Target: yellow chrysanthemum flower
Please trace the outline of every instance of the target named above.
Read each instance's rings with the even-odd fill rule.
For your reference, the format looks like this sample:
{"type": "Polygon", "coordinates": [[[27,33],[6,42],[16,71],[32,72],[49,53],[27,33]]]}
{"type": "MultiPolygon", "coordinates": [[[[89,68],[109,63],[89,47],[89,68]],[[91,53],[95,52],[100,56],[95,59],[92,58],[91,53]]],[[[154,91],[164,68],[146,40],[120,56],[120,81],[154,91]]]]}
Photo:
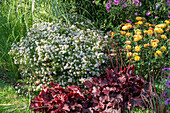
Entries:
{"type": "Polygon", "coordinates": [[[164,32],[162,28],[156,28],[153,30],[157,33],[161,33],[162,34],[164,32]]]}
{"type": "Polygon", "coordinates": [[[141,50],[140,46],[136,46],[135,49],[136,52],[142,51],[141,50]]]}
{"type": "Polygon", "coordinates": [[[125,24],[126,23],[122,23],[121,26],[124,26],[125,24]]]}
{"type": "Polygon", "coordinates": [[[137,61],[141,60],[140,59],[140,57],[139,56],[135,56],[134,60],[137,61]]]}
{"type": "Polygon", "coordinates": [[[148,30],[148,35],[152,35],[153,34],[153,30],[148,30]]]}
{"type": "Polygon", "coordinates": [[[144,44],[144,46],[145,48],[150,46],[149,43],[148,44],[144,44]]]}
{"type": "Polygon", "coordinates": [[[130,28],[128,26],[124,26],[123,25],[122,30],[128,30],[130,28]]]}
{"type": "Polygon", "coordinates": [[[134,35],[133,37],[135,42],[136,42],[142,39],[144,37],[141,35],[134,35]]]}
{"type": "Polygon", "coordinates": [[[150,42],[152,43],[156,41],[152,40],[150,42]]]}
{"type": "Polygon", "coordinates": [[[131,43],[131,41],[126,41],[125,43],[130,45],[131,43]]]}
{"type": "Polygon", "coordinates": [[[148,32],[148,30],[144,30],[144,33],[147,34],[148,32]]]}
{"type": "Polygon", "coordinates": [[[132,55],[132,53],[131,52],[127,52],[127,57],[131,57],[132,55]]]}
{"type": "Polygon", "coordinates": [[[126,33],[126,36],[129,37],[131,36],[131,33],[127,32],[129,33],[126,33]]]}
{"type": "Polygon", "coordinates": [[[134,30],[135,32],[135,34],[138,34],[136,33],[142,30],[139,29],[134,30]]]}
{"type": "Polygon", "coordinates": [[[143,33],[140,31],[139,31],[135,34],[140,35],[143,33]]]}
{"type": "Polygon", "coordinates": [[[124,35],[127,33],[124,31],[120,31],[121,34],[124,35]]]}
{"type": "Polygon", "coordinates": [[[162,56],[162,52],[159,50],[157,50],[156,53],[160,56],[162,56]]]}
{"type": "Polygon", "coordinates": [[[126,47],[127,50],[130,50],[131,48],[130,44],[129,46],[128,44],[126,47]]]}
{"type": "Polygon", "coordinates": [[[161,35],[161,39],[162,38],[166,40],[167,38],[167,36],[165,35],[161,35]]]}
{"type": "Polygon", "coordinates": [[[167,50],[165,46],[162,46],[161,49],[162,51],[166,51],[167,50]]]}
{"type": "Polygon", "coordinates": [[[133,53],[133,56],[137,56],[139,54],[137,53],[133,53]]]}
{"type": "Polygon", "coordinates": [[[165,28],[166,26],[166,24],[159,24],[154,27],[158,28],[165,28]]]}
{"type": "Polygon", "coordinates": [[[134,35],[133,38],[136,38],[137,36],[138,35],[134,35]]]}
{"type": "Polygon", "coordinates": [[[149,26],[152,26],[152,24],[149,24],[149,26]]]}
{"type": "Polygon", "coordinates": [[[127,25],[130,30],[132,27],[132,26],[133,25],[129,24],[127,25]]]}
{"type": "Polygon", "coordinates": [[[113,39],[115,35],[114,32],[111,32],[111,36],[113,39]]]}
{"type": "Polygon", "coordinates": [[[140,40],[140,39],[136,37],[137,38],[134,38],[135,43],[136,42],[140,40]]]}
{"type": "Polygon", "coordinates": [[[136,17],[137,22],[138,21],[141,21],[142,19],[142,17],[136,17]]]}
{"type": "Polygon", "coordinates": [[[157,57],[158,57],[158,55],[155,51],[154,55],[157,57]]]}
{"type": "Polygon", "coordinates": [[[138,35],[140,36],[136,36],[141,40],[143,37],[143,35],[138,35]]]}
{"type": "Polygon", "coordinates": [[[154,39],[154,42],[159,43],[159,40],[158,39],[154,39]]]}
{"type": "Polygon", "coordinates": [[[165,22],[167,25],[170,24],[170,21],[166,20],[165,21],[165,22]]]}
{"type": "Polygon", "coordinates": [[[142,21],[138,21],[138,24],[141,25],[144,23],[142,21]]]}
{"type": "Polygon", "coordinates": [[[157,42],[153,42],[152,45],[153,48],[155,48],[159,45],[158,44],[157,42]]]}

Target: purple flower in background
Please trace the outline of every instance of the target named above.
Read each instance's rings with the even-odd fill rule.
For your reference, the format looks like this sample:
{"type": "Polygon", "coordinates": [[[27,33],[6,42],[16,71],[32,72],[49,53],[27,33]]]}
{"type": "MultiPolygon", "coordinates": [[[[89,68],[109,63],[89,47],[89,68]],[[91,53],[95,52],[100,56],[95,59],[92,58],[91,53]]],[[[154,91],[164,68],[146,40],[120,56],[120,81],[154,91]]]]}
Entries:
{"type": "Polygon", "coordinates": [[[155,7],[157,10],[159,6],[157,5],[155,7]]]}
{"type": "Polygon", "coordinates": [[[155,19],[159,18],[157,17],[159,16],[155,16],[155,19]]]}
{"type": "Polygon", "coordinates": [[[123,5],[122,3],[123,7],[127,7],[127,3],[123,3],[123,5]]]}
{"type": "Polygon", "coordinates": [[[169,79],[166,83],[166,87],[169,88],[170,88],[170,81],[169,79]]]}
{"type": "Polygon", "coordinates": [[[113,4],[115,5],[119,5],[120,2],[116,0],[114,0],[113,4]]]}
{"type": "Polygon", "coordinates": [[[170,68],[163,68],[162,71],[169,70],[170,70],[170,68]]]}
{"type": "Polygon", "coordinates": [[[143,6],[142,5],[141,1],[139,4],[139,7],[143,6]]]}
{"type": "Polygon", "coordinates": [[[133,13],[137,16],[137,12],[133,13]]]}
{"type": "Polygon", "coordinates": [[[107,12],[111,12],[109,11],[111,10],[107,9],[106,8],[107,12]]]}
{"type": "Polygon", "coordinates": [[[165,100],[165,104],[167,105],[170,104],[170,98],[167,98],[167,100],[165,100]]]}
{"type": "Polygon", "coordinates": [[[132,23],[129,19],[126,19],[126,22],[133,24],[132,23]]]}
{"type": "Polygon", "coordinates": [[[151,14],[148,10],[148,12],[146,12],[146,16],[149,16],[151,14]]]}
{"type": "Polygon", "coordinates": [[[111,5],[110,3],[106,3],[106,9],[108,9],[112,6],[111,5]]]}
{"type": "Polygon", "coordinates": [[[168,79],[170,79],[170,76],[168,76],[168,79]]]}
{"type": "Polygon", "coordinates": [[[168,18],[170,18],[170,13],[168,13],[168,18]]]}
{"type": "Polygon", "coordinates": [[[136,5],[140,4],[139,3],[139,0],[135,0],[134,3],[136,5]]]}
{"type": "Polygon", "coordinates": [[[168,0],[167,1],[167,5],[170,6],[170,1],[168,0]]]}

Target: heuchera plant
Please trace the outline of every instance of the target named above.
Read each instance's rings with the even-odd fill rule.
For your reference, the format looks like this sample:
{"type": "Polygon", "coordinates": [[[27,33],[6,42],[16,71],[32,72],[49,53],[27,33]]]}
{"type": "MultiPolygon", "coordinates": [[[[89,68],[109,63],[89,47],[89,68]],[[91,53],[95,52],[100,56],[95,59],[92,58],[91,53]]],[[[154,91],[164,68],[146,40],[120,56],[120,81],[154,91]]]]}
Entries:
{"type": "Polygon", "coordinates": [[[44,88],[40,93],[38,97],[34,97],[32,101],[31,102],[30,109],[34,110],[34,112],[42,111],[45,112],[51,112],[51,113],[55,112],[59,113],[64,112],[68,112],[72,113],[77,112],[85,113],[87,112],[100,113],[98,112],[107,113],[114,113],[112,112],[120,113],[125,110],[132,108],[133,106],[137,106],[142,108],[146,108],[146,107],[140,95],[142,93],[146,98],[150,96],[149,91],[148,91],[143,87],[147,85],[147,83],[144,79],[140,77],[135,75],[136,74],[132,71],[134,70],[134,65],[127,67],[125,67],[122,69],[115,68],[115,70],[111,69],[107,70],[107,74],[105,76],[104,74],[97,78],[91,78],[91,79],[84,82],[83,85],[85,85],[88,90],[83,91],[78,87],[73,85],[71,86],[67,86],[67,89],[63,89],[57,84],[51,83],[50,85],[54,88],[44,87],[44,88]]]}
{"type": "Polygon", "coordinates": [[[56,113],[67,112],[75,113],[83,111],[86,112],[84,111],[88,112],[88,106],[87,102],[88,102],[86,95],[85,97],[85,92],[82,92],[80,88],[74,85],[66,87],[68,88],[66,89],[64,89],[57,84],[51,82],[50,85],[53,88],[48,87],[44,87],[44,88],[40,93],[38,97],[34,97],[31,102],[30,109],[32,109],[35,113],[40,112],[56,113]]]}
{"type": "Polygon", "coordinates": [[[117,113],[121,108],[121,112],[122,111],[126,110],[126,108],[130,109],[133,106],[137,106],[142,108],[143,110],[145,107],[145,105],[140,96],[141,93],[145,95],[147,99],[148,96],[149,98],[149,94],[145,87],[148,83],[142,78],[138,76],[134,76],[137,75],[132,71],[135,69],[133,65],[128,67],[124,67],[123,69],[118,69],[112,70],[114,69],[107,70],[107,75],[102,75],[98,78],[93,78],[90,80],[84,82],[83,85],[84,85],[89,89],[89,93],[93,95],[93,100],[94,106],[92,108],[96,110],[98,109],[101,113],[101,111],[107,113],[109,112],[112,113],[116,111],[117,113]]]}

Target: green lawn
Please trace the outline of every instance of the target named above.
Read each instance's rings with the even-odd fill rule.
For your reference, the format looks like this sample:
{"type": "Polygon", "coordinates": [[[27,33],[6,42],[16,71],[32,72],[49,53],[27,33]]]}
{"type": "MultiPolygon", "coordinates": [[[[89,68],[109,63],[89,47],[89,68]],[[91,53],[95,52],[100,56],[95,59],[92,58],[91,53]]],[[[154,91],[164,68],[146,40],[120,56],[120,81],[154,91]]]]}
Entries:
{"type": "Polygon", "coordinates": [[[0,79],[0,113],[23,113],[21,112],[26,113],[32,113],[29,109],[29,98],[27,97],[21,96],[16,93],[14,87],[11,85],[4,82],[4,80],[0,79]]]}

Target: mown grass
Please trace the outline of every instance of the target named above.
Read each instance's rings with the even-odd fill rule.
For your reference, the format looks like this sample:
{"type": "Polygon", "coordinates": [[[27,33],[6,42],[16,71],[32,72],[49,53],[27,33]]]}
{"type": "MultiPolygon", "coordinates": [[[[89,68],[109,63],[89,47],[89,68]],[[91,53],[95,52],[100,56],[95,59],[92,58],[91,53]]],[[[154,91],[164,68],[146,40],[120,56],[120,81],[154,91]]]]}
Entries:
{"type": "Polygon", "coordinates": [[[4,80],[0,79],[0,113],[23,113],[21,112],[26,113],[34,113],[30,110],[29,109],[29,98],[24,96],[18,95],[15,91],[14,87],[11,85],[4,82],[4,80]]]}

